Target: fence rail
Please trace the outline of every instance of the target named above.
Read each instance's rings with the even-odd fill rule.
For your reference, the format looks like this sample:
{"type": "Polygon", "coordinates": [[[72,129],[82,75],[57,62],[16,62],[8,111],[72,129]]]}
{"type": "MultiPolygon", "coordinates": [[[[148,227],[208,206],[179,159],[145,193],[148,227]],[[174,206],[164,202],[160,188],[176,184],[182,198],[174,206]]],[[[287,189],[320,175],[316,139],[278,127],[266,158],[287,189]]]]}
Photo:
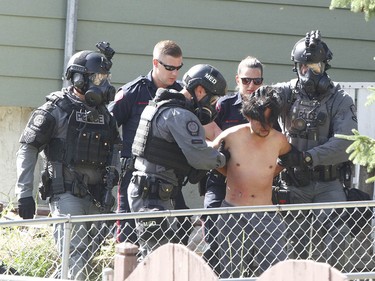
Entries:
{"type": "MultiPolygon", "coordinates": [[[[375,201],[324,203],[244,207],[178,210],[171,210],[155,212],[78,216],[63,216],[55,218],[39,218],[32,220],[6,220],[0,221],[0,260],[8,270],[5,274],[12,274],[11,270],[24,277],[68,279],[74,249],[69,248],[70,240],[76,238],[73,231],[76,223],[89,223],[95,235],[90,238],[96,243],[89,244],[86,248],[93,248],[93,256],[87,259],[84,268],[84,280],[100,280],[103,269],[109,267],[113,268],[113,260],[115,252],[115,221],[125,219],[148,220],[158,218],[169,223],[166,232],[176,231],[175,217],[190,217],[192,221],[191,227],[186,234],[190,233],[188,247],[201,255],[209,245],[206,241],[207,235],[203,230],[205,225],[200,223],[203,216],[206,220],[215,218],[215,223],[224,227],[227,235],[237,235],[243,240],[231,247],[231,251],[238,252],[247,248],[241,248],[247,243],[244,234],[253,235],[246,224],[243,229],[228,228],[229,219],[240,219],[247,214],[258,214],[265,213],[270,214],[270,224],[277,217],[282,217],[281,221],[286,224],[285,232],[286,246],[287,258],[305,258],[320,261],[326,261],[347,275],[350,280],[370,278],[375,278],[374,251],[374,218],[372,210],[375,206],[375,201]],[[308,243],[301,251],[293,242],[292,237],[301,230],[299,226],[306,222],[310,223],[307,234],[308,243]],[[360,230],[355,236],[343,231],[350,220],[360,221],[365,211],[371,211],[372,217],[366,219],[360,230]],[[340,235],[332,237],[327,240],[327,234],[331,232],[330,228],[338,227],[340,235]],[[341,248],[342,252],[328,252],[327,247],[336,240],[336,248],[341,248]],[[60,226],[63,231],[62,237],[56,237],[56,226],[60,226]],[[55,245],[61,245],[60,252],[55,245]],[[303,256],[301,252],[306,252],[307,256],[303,256]]],[[[228,280],[255,280],[262,262],[256,259],[255,251],[252,256],[238,257],[240,265],[245,261],[253,266],[252,271],[243,270],[240,277],[232,276],[228,280]]],[[[262,252],[262,245],[270,247],[267,251],[272,252],[274,245],[265,240],[258,243],[258,251],[262,252]]],[[[261,218],[259,224],[255,229],[268,229],[261,218]]],[[[161,238],[173,242],[175,237],[170,237],[166,235],[161,238]]],[[[151,235],[149,239],[158,239],[151,235]]],[[[263,235],[256,233],[259,237],[263,235]]]]}

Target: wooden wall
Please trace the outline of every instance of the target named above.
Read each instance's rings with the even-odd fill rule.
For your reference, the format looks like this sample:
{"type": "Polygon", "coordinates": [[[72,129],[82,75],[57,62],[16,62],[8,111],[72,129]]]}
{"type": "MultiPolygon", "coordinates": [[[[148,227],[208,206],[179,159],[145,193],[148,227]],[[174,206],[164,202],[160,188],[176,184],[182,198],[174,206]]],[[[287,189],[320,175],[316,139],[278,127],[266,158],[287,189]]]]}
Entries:
{"type": "MultiPolygon", "coordinates": [[[[344,9],[329,10],[330,1],[317,0],[249,1],[223,0],[139,0],[113,0],[109,1],[89,0],[78,0],[77,51],[84,49],[95,49],[95,42],[107,40],[116,51],[112,72],[114,85],[118,87],[151,69],[151,53],[156,42],[163,39],[173,39],[181,45],[184,55],[184,66],[181,71],[181,76],[190,67],[198,63],[209,63],[219,68],[228,80],[229,88],[233,90],[235,86],[234,75],[239,61],[247,55],[255,55],[265,64],[265,83],[271,83],[288,80],[295,77],[290,59],[290,53],[295,42],[304,36],[310,30],[319,29],[334,54],[330,75],[335,81],[358,82],[370,82],[374,80],[375,32],[375,20],[365,22],[363,14],[356,14],[344,9]]],[[[65,31],[66,0],[3,0],[0,9],[0,51],[1,55],[0,74],[0,82],[3,90],[0,106],[37,106],[43,102],[46,94],[60,88],[62,84],[65,31]]]]}

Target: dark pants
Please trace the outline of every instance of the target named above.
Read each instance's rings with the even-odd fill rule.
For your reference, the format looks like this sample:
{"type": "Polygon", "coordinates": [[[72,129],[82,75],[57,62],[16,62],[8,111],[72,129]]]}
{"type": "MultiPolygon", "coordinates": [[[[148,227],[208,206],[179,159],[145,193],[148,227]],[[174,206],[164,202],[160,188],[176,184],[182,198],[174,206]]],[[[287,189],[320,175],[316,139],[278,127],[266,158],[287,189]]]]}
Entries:
{"type": "MultiPolygon", "coordinates": [[[[218,229],[216,223],[218,215],[212,213],[211,215],[203,217],[204,223],[205,240],[208,246],[204,252],[203,255],[204,260],[208,263],[213,270],[219,275],[221,269],[220,266],[220,259],[218,239],[218,229]]],[[[206,191],[204,201],[204,208],[216,208],[220,207],[225,197],[226,190],[225,177],[215,172],[210,172],[207,180],[206,187],[206,191]]]]}
{"type": "MultiPolygon", "coordinates": [[[[127,192],[130,181],[132,177],[132,171],[129,170],[124,172],[123,176],[120,180],[118,192],[118,206],[117,213],[131,213],[130,209],[127,192]]],[[[127,219],[123,220],[117,220],[117,242],[129,242],[135,244],[137,240],[137,236],[135,230],[135,223],[134,219],[127,219]]]]}
{"type": "MultiPolygon", "coordinates": [[[[190,216],[180,216],[176,218],[178,219],[179,225],[178,230],[176,234],[178,240],[177,242],[181,243],[187,246],[188,245],[190,233],[192,232],[192,224],[190,218],[190,216]]],[[[176,195],[174,202],[175,206],[175,210],[185,209],[189,209],[189,207],[187,206],[182,193],[181,189],[179,189],[179,191],[176,195]]]]}
{"type": "MultiPolygon", "coordinates": [[[[124,220],[117,220],[117,242],[129,242],[135,244],[137,243],[137,235],[135,231],[135,219],[126,219],[124,220]]],[[[118,206],[117,213],[131,213],[130,206],[128,200],[127,190],[132,177],[132,171],[126,171],[123,176],[120,183],[118,193],[118,206]]],[[[189,235],[192,231],[192,227],[190,217],[180,216],[182,217],[177,217],[180,225],[178,231],[176,235],[178,240],[185,245],[189,244],[188,243],[189,235]]],[[[181,209],[188,209],[182,193],[180,189],[176,195],[175,202],[174,202],[176,210],[181,209]]]]}

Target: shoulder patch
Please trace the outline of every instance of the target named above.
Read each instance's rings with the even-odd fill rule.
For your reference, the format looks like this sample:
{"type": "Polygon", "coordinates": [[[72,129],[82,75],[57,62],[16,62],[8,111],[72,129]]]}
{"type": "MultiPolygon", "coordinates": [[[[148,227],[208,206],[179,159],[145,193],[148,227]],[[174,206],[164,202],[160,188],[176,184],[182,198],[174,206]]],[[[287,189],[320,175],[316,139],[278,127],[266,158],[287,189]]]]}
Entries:
{"type": "Polygon", "coordinates": [[[188,131],[190,135],[195,136],[197,136],[199,133],[199,126],[196,121],[192,121],[188,122],[186,126],[188,131]]]}

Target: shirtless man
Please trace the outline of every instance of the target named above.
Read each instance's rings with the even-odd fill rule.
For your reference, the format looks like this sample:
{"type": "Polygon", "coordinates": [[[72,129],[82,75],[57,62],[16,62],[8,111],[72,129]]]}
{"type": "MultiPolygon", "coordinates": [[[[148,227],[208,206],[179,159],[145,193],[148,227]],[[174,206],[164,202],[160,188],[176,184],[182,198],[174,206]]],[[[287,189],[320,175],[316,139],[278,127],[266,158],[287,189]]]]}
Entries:
{"type": "MultiPolygon", "coordinates": [[[[226,194],[225,199],[222,203],[222,207],[272,205],[272,186],[273,178],[284,168],[276,163],[279,156],[287,154],[292,148],[284,135],[273,128],[273,123],[277,121],[279,112],[278,101],[273,88],[268,85],[260,88],[252,95],[244,99],[241,112],[248,119],[249,123],[235,126],[224,131],[213,141],[213,147],[229,150],[231,157],[226,166],[218,170],[227,177],[226,194]]],[[[224,214],[218,220],[220,247],[222,258],[221,262],[222,272],[220,278],[239,278],[249,271],[249,266],[253,265],[255,260],[259,266],[255,271],[256,275],[260,274],[273,264],[286,258],[284,235],[285,227],[279,215],[273,212],[262,213],[224,214]]]]}

